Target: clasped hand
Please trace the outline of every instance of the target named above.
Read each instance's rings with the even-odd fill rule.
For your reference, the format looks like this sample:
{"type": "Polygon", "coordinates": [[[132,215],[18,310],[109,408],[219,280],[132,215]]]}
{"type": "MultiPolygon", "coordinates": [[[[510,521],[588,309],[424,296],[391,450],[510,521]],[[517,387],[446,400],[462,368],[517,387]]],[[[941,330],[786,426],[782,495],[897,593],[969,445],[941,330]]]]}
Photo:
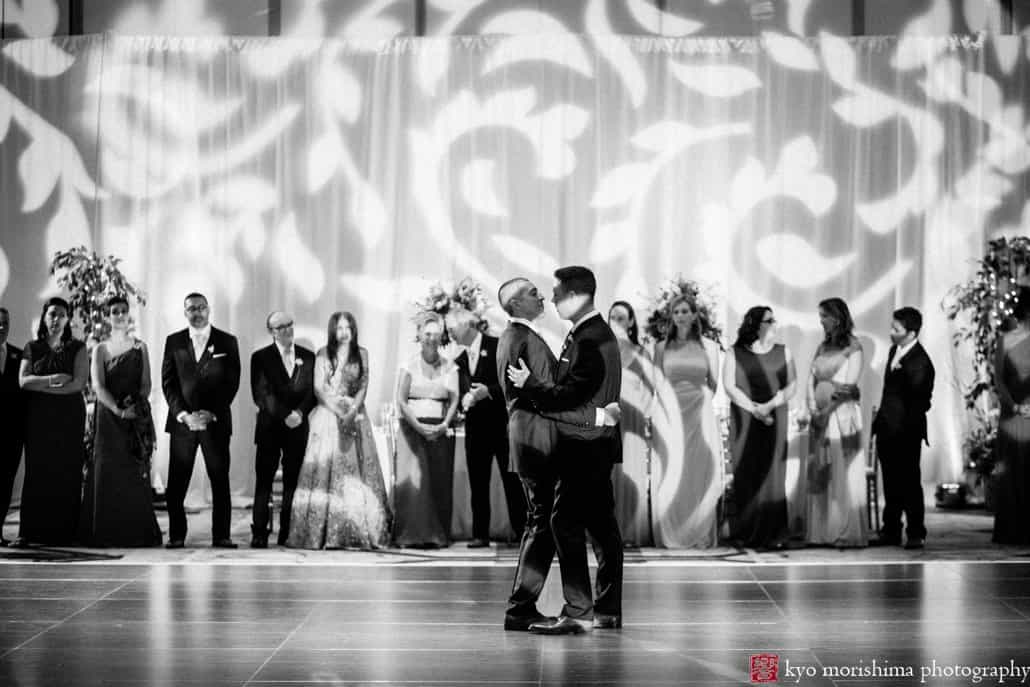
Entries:
{"type": "Polygon", "coordinates": [[[489,391],[485,384],[473,382],[470,389],[462,398],[461,402],[462,410],[466,412],[473,406],[489,396],[489,391]]]}
{"type": "Polygon", "coordinates": [[[184,419],[186,426],[192,431],[205,431],[210,423],[214,421],[214,415],[210,412],[206,410],[199,410],[192,413],[187,414],[184,419]]]}
{"type": "Polygon", "coordinates": [[[507,375],[509,379],[516,388],[522,388],[530,376],[530,370],[528,369],[524,360],[520,358],[518,362],[519,366],[517,367],[509,365],[507,369],[507,375]]]}

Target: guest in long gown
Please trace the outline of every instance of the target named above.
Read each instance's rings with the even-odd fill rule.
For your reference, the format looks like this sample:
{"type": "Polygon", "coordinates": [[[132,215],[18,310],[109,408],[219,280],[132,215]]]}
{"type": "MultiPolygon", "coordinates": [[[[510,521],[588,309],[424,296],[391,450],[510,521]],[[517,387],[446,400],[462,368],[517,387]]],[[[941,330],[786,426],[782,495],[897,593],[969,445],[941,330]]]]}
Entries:
{"type": "Polygon", "coordinates": [[[70,545],[75,541],[81,504],[82,472],[84,461],[85,403],[82,393],[88,378],[88,364],[85,343],[73,338],[70,323],[72,310],[66,300],[54,297],[44,304],[35,339],[26,345],[20,368],[20,385],[26,391],[25,442],[25,470],[22,494],[18,545],[70,545]]]}
{"type": "Polygon", "coordinates": [[[812,361],[806,398],[809,417],[809,454],[807,460],[808,491],[807,498],[806,541],[811,544],[844,547],[863,547],[869,542],[866,521],[866,464],[861,439],[862,428],[858,386],[864,363],[862,346],[853,334],[854,324],[847,305],[841,298],[830,298],[819,303],[819,317],[825,336],[812,361]]]}
{"type": "Polygon", "coordinates": [[[394,540],[400,546],[433,548],[449,545],[452,513],[455,439],[448,432],[458,404],[458,371],[456,365],[442,356],[439,350],[444,323],[436,313],[422,313],[417,320],[420,351],[402,366],[399,376],[396,399],[401,419],[396,451],[395,513],[394,540]]]}
{"type": "Polygon", "coordinates": [[[709,548],[717,545],[717,504],[723,492],[722,453],[718,426],[713,406],[713,398],[718,382],[718,344],[702,336],[706,315],[691,297],[681,296],[668,303],[670,324],[665,340],[658,343],[655,352],[655,363],[673,389],[678,407],[681,432],[670,432],[667,440],[659,444],[658,459],[652,470],[655,546],[673,548],[709,548]]]}
{"type": "Polygon", "coordinates": [[[622,383],[620,397],[623,462],[614,466],[612,476],[616,516],[625,546],[650,546],[653,542],[651,532],[648,498],[648,428],[650,407],[654,396],[650,381],[653,364],[646,350],[639,341],[639,328],[633,307],[626,301],[617,301],[609,308],[608,321],[618,342],[622,368],[622,383]]]}
{"type": "Polygon", "coordinates": [[[733,493],[736,512],[731,521],[730,538],[739,545],[764,549],[784,549],[789,535],[785,489],[788,419],[788,404],[796,390],[796,373],[792,355],[784,345],[775,343],[775,319],[771,308],[756,305],[747,311],[739,328],[737,340],[726,356],[723,377],[724,387],[731,401],[731,452],[733,463],[733,493]]]}
{"type": "Polygon", "coordinates": [[[368,352],[358,344],[358,325],[350,312],[336,312],[329,318],[327,345],[318,351],[315,362],[314,383],[318,404],[309,416],[309,436],[293,499],[287,546],[312,549],[331,548],[378,549],[388,543],[391,515],[385,486],[370,423],[364,405],[369,379],[368,352]]]}
{"type": "Polygon", "coordinates": [[[999,472],[996,476],[996,498],[994,527],[992,541],[997,544],[1014,545],[1030,545],[1030,288],[1020,287],[1013,314],[1017,322],[1016,327],[1000,337],[996,350],[995,365],[995,384],[1000,406],[1000,414],[996,446],[999,472]]]}
{"type": "Polygon", "coordinates": [[[79,527],[79,542],[87,546],[136,547],[159,546],[162,539],[153,506],[150,479],[150,463],[156,436],[148,399],[151,391],[151,372],[146,344],[129,333],[129,302],[117,295],[106,304],[112,335],[92,349],[91,378],[96,397],[94,446],[92,460],[87,469],[79,527]]]}

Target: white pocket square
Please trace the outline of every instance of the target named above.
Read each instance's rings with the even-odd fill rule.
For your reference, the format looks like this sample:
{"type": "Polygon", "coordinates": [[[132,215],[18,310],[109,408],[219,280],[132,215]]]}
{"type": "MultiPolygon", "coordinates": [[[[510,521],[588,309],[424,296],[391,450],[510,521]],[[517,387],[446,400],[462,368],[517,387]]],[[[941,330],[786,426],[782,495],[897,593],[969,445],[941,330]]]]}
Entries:
{"type": "Polygon", "coordinates": [[[212,359],[221,358],[219,357],[224,357],[228,354],[222,353],[212,354],[212,359]]]}
{"type": "Polygon", "coordinates": [[[563,357],[559,359],[561,360],[559,361],[568,363],[570,359],[563,357]]]}

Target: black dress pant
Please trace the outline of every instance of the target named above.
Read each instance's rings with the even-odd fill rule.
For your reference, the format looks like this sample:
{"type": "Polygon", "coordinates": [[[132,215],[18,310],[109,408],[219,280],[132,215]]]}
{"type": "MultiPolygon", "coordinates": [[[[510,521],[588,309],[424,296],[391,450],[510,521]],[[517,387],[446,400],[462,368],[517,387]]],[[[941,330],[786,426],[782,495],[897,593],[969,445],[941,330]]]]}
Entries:
{"type": "Polygon", "coordinates": [[[284,543],[289,531],[292,502],[305,452],[308,435],[308,425],[305,423],[293,429],[284,426],[265,433],[256,444],[255,466],[256,474],[253,509],[252,531],[255,536],[263,537],[271,531],[270,518],[270,502],[275,475],[281,460],[283,472],[283,489],[278,538],[280,543],[284,543]]]}
{"type": "Polygon", "coordinates": [[[212,540],[228,539],[230,534],[231,503],[229,479],[230,453],[230,434],[219,430],[216,423],[207,430],[194,432],[183,426],[172,431],[170,437],[170,459],[166,497],[169,516],[169,541],[186,539],[187,522],[184,506],[184,501],[192,474],[198,446],[202,452],[213,495],[212,526],[212,540]]]}
{"type": "Polygon", "coordinates": [[[470,491],[470,502],[472,514],[472,536],[476,539],[489,540],[491,515],[490,488],[493,461],[496,457],[504,489],[509,519],[516,537],[521,538],[526,525],[527,505],[521,480],[518,475],[509,471],[509,443],[505,424],[492,423],[477,427],[466,426],[465,449],[470,491]]]}
{"type": "Polygon", "coordinates": [[[0,527],[3,523],[9,511],[15,479],[21,461],[24,443],[21,433],[20,419],[18,427],[8,427],[0,426],[0,527]]]}
{"type": "Polygon", "coordinates": [[[527,509],[519,554],[518,565],[507,610],[508,616],[529,617],[538,615],[536,603],[541,593],[552,563],[556,550],[550,522],[554,496],[556,476],[547,472],[539,472],[531,475],[525,474],[519,476],[524,490],[527,509]]]}
{"type": "Polygon", "coordinates": [[[559,558],[565,600],[562,615],[588,621],[594,614],[621,615],[623,571],[623,543],[614,511],[614,499],[611,477],[613,448],[609,438],[588,441],[562,440],[557,451],[558,476],[551,519],[551,525],[559,558]],[[586,548],[586,534],[591,535],[598,565],[594,595],[592,600],[586,548]]]}
{"type": "Polygon", "coordinates": [[[927,533],[924,523],[924,505],[920,466],[922,438],[913,433],[896,435],[876,435],[876,446],[881,468],[885,503],[883,514],[883,528],[881,534],[884,538],[899,539],[902,531],[901,518],[904,513],[906,524],[906,534],[909,539],[925,539],[927,533]]]}

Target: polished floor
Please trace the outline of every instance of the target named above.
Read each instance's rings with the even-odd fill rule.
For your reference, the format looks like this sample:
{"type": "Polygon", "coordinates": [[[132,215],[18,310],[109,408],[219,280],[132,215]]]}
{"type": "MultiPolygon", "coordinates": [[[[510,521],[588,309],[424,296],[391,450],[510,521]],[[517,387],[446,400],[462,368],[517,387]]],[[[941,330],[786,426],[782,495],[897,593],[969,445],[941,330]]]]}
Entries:
{"type": "MultiPolygon", "coordinates": [[[[329,684],[480,685],[683,685],[752,684],[751,656],[762,654],[778,657],[778,682],[811,685],[851,684],[856,673],[864,685],[920,684],[921,671],[932,670],[921,685],[974,684],[971,670],[1030,665],[1030,562],[965,562],[816,564],[637,563],[626,568],[624,629],[557,638],[502,631],[501,620],[512,573],[511,565],[432,562],[318,565],[246,563],[239,560],[225,564],[19,563],[0,564],[0,685],[322,685],[329,684]],[[913,677],[884,678],[910,670],[913,677]]],[[[556,567],[541,602],[544,610],[555,611],[560,603],[556,567]]],[[[1030,684],[1011,677],[1006,684],[1030,684]]]]}

